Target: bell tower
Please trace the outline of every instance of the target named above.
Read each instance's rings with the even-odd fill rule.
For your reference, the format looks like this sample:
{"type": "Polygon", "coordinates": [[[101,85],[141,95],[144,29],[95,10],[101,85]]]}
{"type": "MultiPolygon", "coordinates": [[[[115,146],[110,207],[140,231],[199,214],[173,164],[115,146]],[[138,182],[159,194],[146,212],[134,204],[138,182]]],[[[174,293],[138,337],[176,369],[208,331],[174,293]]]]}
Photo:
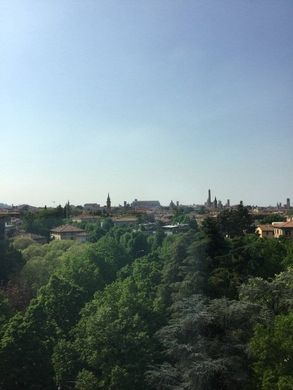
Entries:
{"type": "Polygon", "coordinates": [[[106,204],[108,211],[111,209],[111,200],[109,194],[108,192],[108,194],[106,204]]]}

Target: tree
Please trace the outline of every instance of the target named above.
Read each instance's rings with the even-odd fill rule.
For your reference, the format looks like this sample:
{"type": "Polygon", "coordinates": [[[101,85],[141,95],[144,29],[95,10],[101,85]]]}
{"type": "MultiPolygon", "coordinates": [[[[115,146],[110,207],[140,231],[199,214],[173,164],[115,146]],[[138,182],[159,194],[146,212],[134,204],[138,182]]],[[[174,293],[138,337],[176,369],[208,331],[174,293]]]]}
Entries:
{"type": "Polygon", "coordinates": [[[239,292],[240,299],[247,302],[253,302],[259,304],[263,311],[269,322],[276,315],[289,313],[287,312],[293,308],[293,269],[289,268],[288,270],[279,274],[271,281],[257,277],[249,279],[247,283],[242,285],[239,292]]]}
{"type": "Polygon", "coordinates": [[[60,205],[56,208],[45,208],[34,213],[28,212],[23,215],[23,227],[26,232],[38,234],[45,236],[49,239],[50,235],[50,230],[54,227],[62,224],[64,219],[66,216],[66,211],[60,205]]]}
{"type": "Polygon", "coordinates": [[[100,389],[124,390],[132,388],[138,389],[146,389],[144,378],[145,366],[155,360],[157,342],[151,337],[161,324],[162,308],[156,299],[156,293],[159,270],[156,263],[146,259],[140,259],[128,270],[129,274],[125,279],[117,281],[107,286],[103,292],[97,293],[92,301],[83,309],[81,319],[76,328],[74,345],[80,356],[82,367],[89,369],[98,381],[98,385],[100,389]]]}
{"type": "Polygon", "coordinates": [[[293,380],[292,374],[293,370],[292,362],[293,346],[293,317],[292,313],[293,303],[293,269],[289,268],[288,270],[279,274],[272,280],[264,280],[261,278],[252,278],[245,284],[241,286],[240,293],[240,297],[243,301],[250,302],[254,302],[258,304],[262,321],[256,326],[254,335],[250,343],[250,347],[255,359],[254,368],[257,384],[257,388],[265,390],[288,390],[292,388],[293,380]]]}
{"type": "Polygon", "coordinates": [[[121,237],[120,241],[122,244],[126,249],[129,255],[133,260],[139,257],[142,257],[148,254],[150,249],[148,243],[146,234],[142,232],[138,231],[134,231],[130,233],[128,232],[126,233],[122,236],[121,237]]]}
{"type": "Polygon", "coordinates": [[[177,302],[172,308],[172,315],[167,325],[157,332],[157,336],[163,347],[165,359],[160,365],[154,366],[148,371],[148,379],[155,389],[165,390],[172,389],[186,389],[209,390],[219,389],[223,390],[246,389],[250,381],[250,375],[249,356],[247,352],[247,344],[258,317],[258,309],[257,305],[223,299],[210,300],[200,295],[193,295],[177,302]]]}
{"type": "Polygon", "coordinates": [[[101,223],[101,228],[106,232],[108,232],[114,225],[114,224],[111,218],[105,218],[101,223]]]}
{"type": "Polygon", "coordinates": [[[257,380],[258,388],[264,390],[288,390],[293,388],[293,312],[288,314],[276,316],[272,324],[268,326],[258,324],[256,327],[254,336],[250,343],[250,347],[256,360],[254,365],[254,369],[257,380]]]}
{"type": "Polygon", "coordinates": [[[253,218],[249,212],[248,208],[247,208],[240,204],[236,209],[228,209],[223,211],[218,215],[217,219],[217,223],[222,234],[228,236],[232,238],[237,236],[241,236],[247,233],[250,233],[254,231],[253,224],[253,218]]]}
{"type": "Polygon", "coordinates": [[[30,389],[35,390],[40,389],[49,390],[53,388],[53,373],[50,361],[50,357],[56,335],[56,329],[53,323],[49,322],[40,302],[35,300],[24,315],[18,313],[5,325],[3,335],[0,342],[0,388],[9,390],[20,389],[30,389]]]}
{"type": "Polygon", "coordinates": [[[10,242],[5,240],[0,240],[0,283],[6,284],[11,277],[19,272],[23,266],[25,262],[20,251],[16,250],[10,242]]]}
{"type": "Polygon", "coordinates": [[[0,290],[0,337],[1,335],[1,328],[2,326],[12,314],[12,310],[9,304],[8,300],[2,292],[0,290]]]}
{"type": "Polygon", "coordinates": [[[82,369],[79,373],[77,377],[75,388],[77,390],[99,390],[98,381],[94,374],[88,370],[82,369]]]}
{"type": "Polygon", "coordinates": [[[79,246],[80,245],[71,240],[66,241],[64,240],[55,240],[47,244],[42,245],[35,243],[29,246],[22,251],[22,253],[26,263],[19,274],[17,279],[19,286],[29,286],[35,296],[40,287],[46,284],[55,270],[63,264],[63,257],[70,248],[79,246]]]}
{"type": "Polygon", "coordinates": [[[208,282],[211,296],[216,297],[223,295],[233,298],[237,298],[238,294],[237,290],[241,284],[247,281],[250,277],[257,276],[265,278],[273,277],[277,273],[285,269],[281,261],[286,255],[286,248],[284,244],[278,240],[272,240],[260,239],[254,235],[247,235],[227,240],[227,251],[222,254],[215,257],[213,261],[213,269],[211,269],[208,282]]]}
{"type": "Polygon", "coordinates": [[[29,246],[33,244],[35,244],[35,240],[34,242],[31,238],[25,237],[19,237],[13,240],[13,245],[15,249],[20,250],[26,249],[29,246]]]}

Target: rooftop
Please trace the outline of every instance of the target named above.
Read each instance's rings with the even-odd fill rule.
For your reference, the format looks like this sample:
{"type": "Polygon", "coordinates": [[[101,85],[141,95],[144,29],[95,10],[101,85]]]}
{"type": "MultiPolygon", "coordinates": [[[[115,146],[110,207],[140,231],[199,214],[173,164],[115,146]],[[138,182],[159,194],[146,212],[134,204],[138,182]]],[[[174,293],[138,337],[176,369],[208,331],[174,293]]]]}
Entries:
{"type": "Polygon", "coordinates": [[[273,233],[274,229],[274,226],[269,224],[264,224],[256,226],[261,229],[263,231],[272,231],[273,233]]]}
{"type": "Polygon", "coordinates": [[[86,232],[84,230],[68,224],[69,225],[62,225],[57,227],[53,229],[51,229],[51,232],[56,233],[82,233],[86,232]]]}
{"type": "Polygon", "coordinates": [[[289,222],[285,222],[280,225],[277,226],[277,227],[282,229],[283,228],[289,228],[293,229],[293,221],[287,221],[289,222]]]}

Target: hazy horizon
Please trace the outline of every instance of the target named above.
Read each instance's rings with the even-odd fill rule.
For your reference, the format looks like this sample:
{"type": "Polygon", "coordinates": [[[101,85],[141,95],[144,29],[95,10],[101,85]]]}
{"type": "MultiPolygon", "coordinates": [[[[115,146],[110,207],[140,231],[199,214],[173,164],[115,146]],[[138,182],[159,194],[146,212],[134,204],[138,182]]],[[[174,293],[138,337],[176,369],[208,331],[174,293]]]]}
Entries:
{"type": "Polygon", "coordinates": [[[272,205],[293,197],[293,133],[292,129],[293,109],[293,2],[289,0],[223,1],[122,1],[54,1],[46,2],[2,0],[0,4],[0,43],[2,55],[0,66],[0,139],[1,148],[0,169],[0,202],[12,204],[26,203],[38,206],[64,204],[68,199],[73,205],[94,202],[104,204],[109,191],[114,206],[133,199],[158,200],[164,205],[178,201],[183,204],[200,204],[206,202],[208,189],[225,204],[228,197],[233,205],[242,200],[245,204],[272,205]]]}
{"type": "MultiPolygon", "coordinates": [[[[40,201],[36,203],[26,202],[12,203],[14,202],[3,202],[0,198],[0,208],[2,204],[8,206],[17,206],[26,205],[38,207],[48,207],[54,208],[60,205],[64,207],[67,202],[74,206],[82,206],[87,203],[96,203],[100,205],[100,207],[106,207],[106,199],[102,200],[103,199],[94,199],[86,201],[82,200],[79,202],[73,202],[69,200],[63,201],[52,201],[48,203],[45,203],[40,200],[40,201]]],[[[159,201],[162,207],[170,206],[169,205],[172,200],[175,204],[177,201],[176,199],[172,199],[169,201],[163,202],[157,198],[143,198],[133,197],[130,199],[125,199],[121,201],[114,203],[111,196],[110,196],[112,208],[113,207],[123,206],[124,200],[129,204],[136,200],[143,201],[159,201]]],[[[232,198],[221,199],[212,193],[212,201],[216,197],[218,201],[222,201],[222,204],[225,205],[228,199],[231,206],[235,206],[239,204],[244,201],[242,199],[236,200],[230,199],[232,198]]],[[[245,203],[243,204],[248,206],[269,207],[276,207],[276,204],[272,204],[270,203],[266,204],[256,203],[245,203]]],[[[206,199],[202,199],[201,201],[197,202],[190,203],[186,203],[178,201],[180,205],[188,206],[199,205],[204,205],[207,200],[207,196],[206,199]]],[[[287,197],[280,200],[281,206],[286,206],[287,197]]]]}

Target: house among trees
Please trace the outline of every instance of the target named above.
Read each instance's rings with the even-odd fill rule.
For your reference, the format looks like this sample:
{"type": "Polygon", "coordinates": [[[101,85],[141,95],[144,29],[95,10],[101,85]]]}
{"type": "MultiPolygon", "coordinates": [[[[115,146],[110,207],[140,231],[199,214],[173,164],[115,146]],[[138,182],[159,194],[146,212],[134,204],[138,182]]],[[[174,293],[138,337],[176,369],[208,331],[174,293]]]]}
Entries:
{"type": "Polygon", "coordinates": [[[276,226],[273,222],[274,232],[274,236],[275,238],[284,237],[293,239],[293,221],[291,220],[288,221],[283,223],[278,223],[276,226]]]}
{"type": "Polygon", "coordinates": [[[81,242],[82,242],[86,241],[87,237],[87,233],[82,229],[76,227],[72,225],[66,224],[68,225],[62,225],[55,228],[51,230],[51,237],[52,239],[61,240],[75,240],[81,242]]]}
{"type": "Polygon", "coordinates": [[[262,238],[274,238],[274,226],[270,224],[261,224],[263,225],[258,225],[256,229],[256,233],[262,238]]]}
{"type": "Polygon", "coordinates": [[[291,220],[287,220],[287,222],[274,222],[271,224],[258,225],[256,229],[256,233],[258,233],[261,238],[278,238],[282,237],[289,238],[293,239],[293,221],[291,220]]]}

